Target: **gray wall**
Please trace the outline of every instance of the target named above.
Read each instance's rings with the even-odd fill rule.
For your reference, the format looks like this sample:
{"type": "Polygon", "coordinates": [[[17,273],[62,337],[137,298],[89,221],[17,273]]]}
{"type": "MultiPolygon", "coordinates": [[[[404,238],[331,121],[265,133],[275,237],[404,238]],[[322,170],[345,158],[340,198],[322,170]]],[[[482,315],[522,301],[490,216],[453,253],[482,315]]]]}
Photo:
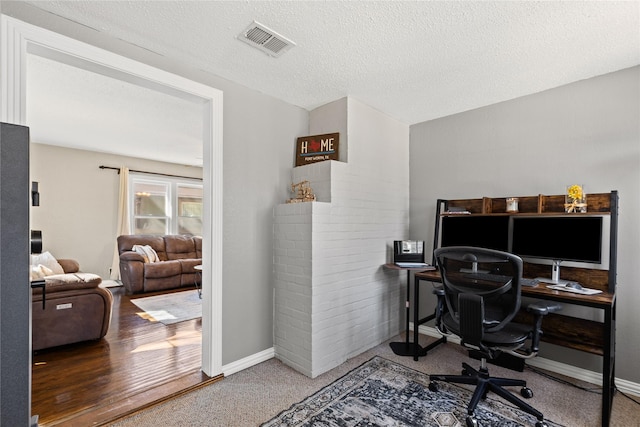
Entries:
{"type": "Polygon", "coordinates": [[[233,84],[216,84],[213,86],[224,91],[224,209],[223,226],[224,232],[223,255],[223,365],[269,348],[273,347],[273,207],[290,198],[291,172],[294,165],[295,142],[297,137],[307,135],[308,123],[308,112],[233,84]]]}
{"type": "Polygon", "coordinates": [[[200,71],[124,42],[19,2],[3,2],[3,13],[21,20],[99,47],[210,86],[224,92],[223,149],[224,162],[223,263],[222,363],[227,364],[272,347],[273,323],[272,291],[273,287],[273,207],[289,198],[290,177],[294,162],[295,138],[308,134],[308,112],[302,109],[212,75],[200,71]]]}
{"type": "MultiPolygon", "coordinates": [[[[410,151],[410,236],[432,242],[437,198],[461,198],[518,196],[544,194],[563,194],[567,185],[576,183],[585,185],[586,192],[599,193],[618,189],[620,196],[617,307],[617,359],[616,376],[636,383],[640,383],[640,338],[636,325],[640,324],[640,287],[637,282],[640,275],[640,220],[640,67],[634,67],[532,95],[411,126],[410,151]]],[[[565,351],[546,345],[542,350],[543,356],[596,371],[601,365],[601,357],[584,357],[584,353],[565,351]]],[[[581,317],[597,318],[597,314],[586,313],[566,307],[581,317]]],[[[424,303],[432,311],[431,300],[424,303]]]]}

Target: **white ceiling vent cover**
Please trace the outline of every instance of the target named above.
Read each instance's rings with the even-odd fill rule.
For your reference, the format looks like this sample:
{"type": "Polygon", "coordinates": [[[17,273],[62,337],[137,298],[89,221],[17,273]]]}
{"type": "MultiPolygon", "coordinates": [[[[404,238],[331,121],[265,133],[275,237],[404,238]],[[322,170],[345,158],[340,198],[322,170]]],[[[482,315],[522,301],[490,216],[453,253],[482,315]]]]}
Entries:
{"type": "Polygon", "coordinates": [[[271,56],[278,57],[291,48],[295,46],[295,43],[282,36],[274,31],[255,21],[245,29],[238,37],[238,39],[258,49],[271,56]]]}

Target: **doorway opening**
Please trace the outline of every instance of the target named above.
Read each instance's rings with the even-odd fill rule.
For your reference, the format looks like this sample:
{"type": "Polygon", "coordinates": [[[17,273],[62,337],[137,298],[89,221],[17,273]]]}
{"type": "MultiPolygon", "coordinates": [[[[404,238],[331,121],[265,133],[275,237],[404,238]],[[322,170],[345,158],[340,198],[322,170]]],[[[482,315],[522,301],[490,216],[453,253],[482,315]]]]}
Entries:
{"type": "MultiPolygon", "coordinates": [[[[207,86],[58,34],[3,15],[1,19],[2,36],[1,63],[2,110],[0,121],[29,126],[26,114],[27,90],[26,71],[28,55],[37,55],[137,85],[199,103],[202,107],[203,186],[204,190],[203,218],[202,327],[202,371],[209,377],[219,376],[222,371],[221,352],[222,240],[222,92],[207,86]]],[[[24,382],[30,382],[30,376],[26,372],[24,382]]],[[[25,335],[29,334],[28,325],[25,325],[25,335]]]]}

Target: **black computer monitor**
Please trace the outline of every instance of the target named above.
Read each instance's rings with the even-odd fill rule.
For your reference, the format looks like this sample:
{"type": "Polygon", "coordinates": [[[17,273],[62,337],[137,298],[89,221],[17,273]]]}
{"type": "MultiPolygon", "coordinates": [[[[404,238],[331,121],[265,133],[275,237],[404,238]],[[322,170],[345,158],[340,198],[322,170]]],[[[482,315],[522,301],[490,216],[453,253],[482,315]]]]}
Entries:
{"type": "Polygon", "coordinates": [[[503,251],[508,251],[509,245],[509,216],[495,215],[490,216],[478,215],[467,215],[462,214],[454,216],[443,216],[442,221],[440,247],[461,246],[470,246],[479,247],[503,251]]]}
{"type": "Polygon", "coordinates": [[[587,268],[608,269],[609,249],[609,216],[601,215],[539,215],[537,216],[511,216],[510,245],[509,251],[521,257],[529,262],[553,265],[551,280],[559,282],[559,266],[561,262],[571,266],[587,268]]]}

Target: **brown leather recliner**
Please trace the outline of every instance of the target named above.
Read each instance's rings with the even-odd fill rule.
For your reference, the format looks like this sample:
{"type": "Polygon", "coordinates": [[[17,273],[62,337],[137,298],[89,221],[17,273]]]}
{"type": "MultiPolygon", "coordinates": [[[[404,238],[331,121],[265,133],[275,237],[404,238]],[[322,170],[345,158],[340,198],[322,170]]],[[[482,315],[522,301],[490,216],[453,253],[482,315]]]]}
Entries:
{"type": "Polygon", "coordinates": [[[193,286],[201,281],[194,267],[202,264],[202,238],[198,236],[174,235],[157,236],[153,235],[120,235],[117,239],[120,263],[120,273],[122,282],[128,293],[136,293],[158,291],[182,287],[193,286]],[[149,246],[156,252],[160,261],[147,263],[142,255],[132,250],[134,245],[149,246]]]}
{"type": "Polygon", "coordinates": [[[59,262],[65,273],[45,277],[44,304],[42,288],[32,288],[32,350],[37,350],[85,341],[98,340],[105,336],[108,331],[111,319],[113,298],[111,292],[99,286],[102,280],[98,275],[79,272],[78,263],[73,260],[66,260],[60,259],[59,262]]]}

